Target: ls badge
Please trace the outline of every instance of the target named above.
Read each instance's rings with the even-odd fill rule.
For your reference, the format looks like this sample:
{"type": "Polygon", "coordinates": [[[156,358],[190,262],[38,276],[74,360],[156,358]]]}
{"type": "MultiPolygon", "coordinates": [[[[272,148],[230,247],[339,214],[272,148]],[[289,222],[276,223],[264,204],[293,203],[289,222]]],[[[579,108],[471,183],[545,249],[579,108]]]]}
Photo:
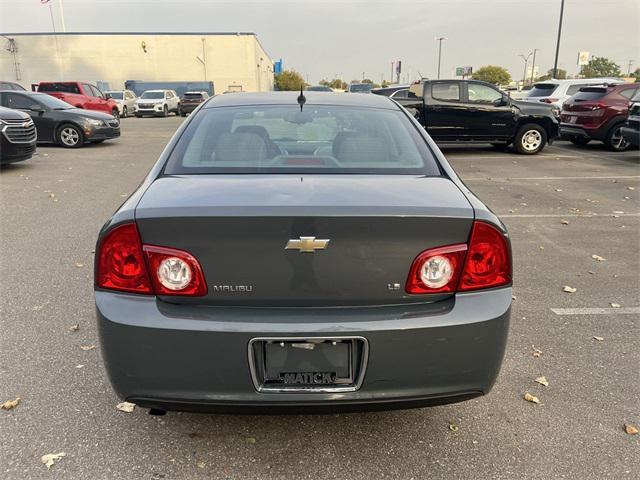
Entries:
{"type": "Polygon", "coordinates": [[[316,239],[316,237],[310,236],[311,237],[302,236],[297,239],[290,239],[287,243],[285,247],[286,250],[295,249],[305,253],[313,253],[317,250],[326,249],[330,241],[329,239],[316,239]]]}

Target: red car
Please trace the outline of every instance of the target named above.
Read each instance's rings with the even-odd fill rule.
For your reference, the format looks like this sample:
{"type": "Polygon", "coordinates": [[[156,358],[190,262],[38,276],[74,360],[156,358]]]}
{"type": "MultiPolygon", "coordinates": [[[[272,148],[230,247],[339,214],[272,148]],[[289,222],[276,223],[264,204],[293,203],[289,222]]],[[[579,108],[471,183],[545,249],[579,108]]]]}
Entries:
{"type": "Polygon", "coordinates": [[[561,136],[578,145],[585,145],[593,139],[601,141],[612,151],[625,151],[630,145],[620,132],[625,123],[629,108],[630,100],[640,89],[640,84],[622,84],[618,85],[609,85],[584,87],[562,105],[560,132],[561,136]]]}
{"type": "Polygon", "coordinates": [[[91,84],[83,82],[42,82],[37,85],[37,92],[46,93],[68,103],[77,108],[100,111],[110,114],[117,118],[119,114],[117,102],[103,94],[97,87],[91,84]]]}

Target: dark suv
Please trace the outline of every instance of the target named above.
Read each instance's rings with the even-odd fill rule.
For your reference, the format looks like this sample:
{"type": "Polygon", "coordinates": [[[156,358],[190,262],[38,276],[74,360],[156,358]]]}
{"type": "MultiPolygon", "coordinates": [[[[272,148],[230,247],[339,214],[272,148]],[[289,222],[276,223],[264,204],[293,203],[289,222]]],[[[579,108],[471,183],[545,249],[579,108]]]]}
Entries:
{"type": "Polygon", "coordinates": [[[181,116],[185,117],[189,113],[193,112],[199,105],[209,98],[208,92],[203,91],[187,91],[180,98],[180,106],[181,104],[180,112],[181,116]]]}
{"type": "Polygon", "coordinates": [[[629,114],[626,123],[621,129],[621,133],[628,143],[634,148],[640,147],[640,93],[636,93],[634,97],[631,100],[631,105],[629,109],[629,114]]]}
{"type": "Polygon", "coordinates": [[[35,125],[30,116],[20,111],[6,108],[0,107],[0,164],[5,164],[30,159],[35,151],[36,147],[37,134],[35,125]]]}
{"type": "Polygon", "coordinates": [[[562,107],[561,118],[561,135],[577,145],[585,145],[593,139],[602,141],[609,150],[616,151],[623,151],[629,148],[629,144],[622,134],[622,128],[627,118],[630,100],[640,89],[640,84],[622,84],[585,87],[564,103],[562,107]]]}

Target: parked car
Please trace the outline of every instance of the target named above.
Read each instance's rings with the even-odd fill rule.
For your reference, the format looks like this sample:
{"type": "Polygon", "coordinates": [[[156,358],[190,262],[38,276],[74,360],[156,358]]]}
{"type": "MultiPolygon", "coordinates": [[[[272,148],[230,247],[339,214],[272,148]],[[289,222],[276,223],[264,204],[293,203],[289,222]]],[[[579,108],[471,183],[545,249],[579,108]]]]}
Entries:
{"type": "Polygon", "coordinates": [[[626,123],[622,126],[621,131],[623,138],[634,148],[638,148],[640,145],[640,94],[636,93],[634,97],[632,98],[626,123]]]}
{"type": "Polygon", "coordinates": [[[98,111],[113,115],[115,118],[119,117],[119,112],[117,103],[112,99],[107,98],[95,85],[83,82],[40,82],[37,86],[37,91],[48,94],[65,102],[77,108],[98,111]]]}
{"type": "Polygon", "coordinates": [[[613,84],[621,84],[625,82],[617,78],[596,78],[594,79],[579,79],[559,80],[553,79],[535,83],[527,95],[522,100],[533,102],[541,102],[553,105],[560,108],[564,102],[577,93],[581,88],[589,86],[600,85],[604,83],[613,84]]]}
{"type": "Polygon", "coordinates": [[[512,297],[511,241],[502,222],[463,184],[432,140],[403,107],[383,96],[308,92],[298,101],[299,91],[213,96],[176,133],[143,183],[103,226],[96,245],[95,302],[103,358],[111,383],[119,397],[160,414],[167,410],[332,410],[402,408],[457,402],[488,393],[497,376],[505,349],[512,297]]]}
{"type": "Polygon", "coordinates": [[[180,107],[181,115],[185,116],[189,113],[193,112],[198,106],[209,98],[208,92],[186,92],[180,99],[180,107]]]}
{"type": "Polygon", "coordinates": [[[101,112],[76,108],[67,103],[47,94],[37,92],[1,91],[0,96],[0,106],[21,110],[30,115],[37,129],[37,143],[54,143],[66,148],[78,148],[88,142],[97,143],[120,136],[119,119],[109,114],[101,112]]]}
{"type": "Polygon", "coordinates": [[[136,108],[136,97],[135,93],[129,90],[111,90],[105,92],[105,96],[114,100],[117,104],[119,115],[122,117],[127,117],[135,114],[136,108]]]}
{"type": "Polygon", "coordinates": [[[390,97],[391,98],[408,98],[410,85],[395,85],[391,86],[372,89],[371,93],[390,97]]]}
{"type": "Polygon", "coordinates": [[[124,88],[133,91],[139,98],[145,91],[152,90],[170,90],[175,92],[179,97],[188,91],[202,91],[206,92],[212,97],[215,93],[214,82],[210,81],[154,81],[132,80],[125,80],[124,88]]]}
{"type": "Polygon", "coordinates": [[[535,104],[514,100],[491,84],[473,80],[422,80],[410,86],[411,97],[398,101],[412,112],[434,140],[441,143],[490,143],[498,147],[505,147],[512,144],[517,152],[524,154],[535,154],[541,151],[547,143],[551,143],[558,135],[557,109],[545,104],[535,104]]]}
{"type": "Polygon", "coordinates": [[[142,117],[147,115],[156,116],[162,116],[167,117],[170,112],[173,112],[177,115],[181,115],[181,108],[180,99],[174,90],[146,90],[136,101],[136,117],[142,117]]]}
{"type": "Polygon", "coordinates": [[[29,115],[17,110],[0,107],[0,165],[27,160],[31,158],[36,149],[37,134],[35,126],[29,115]]]}
{"type": "Polygon", "coordinates": [[[373,90],[373,85],[369,83],[350,83],[346,91],[349,93],[371,93],[372,88],[373,90]]]}
{"type": "Polygon", "coordinates": [[[0,90],[17,90],[24,91],[26,90],[23,86],[19,84],[14,82],[4,81],[0,81],[0,90]]]}
{"type": "Polygon", "coordinates": [[[327,92],[333,92],[333,91],[329,86],[323,85],[317,85],[313,86],[306,87],[306,91],[310,91],[327,92]]]}
{"type": "Polygon", "coordinates": [[[630,146],[621,132],[629,112],[629,101],[640,89],[640,84],[622,84],[607,86],[585,87],[564,103],[562,108],[560,134],[575,144],[584,145],[595,139],[603,142],[607,148],[613,151],[624,151],[630,146]]]}

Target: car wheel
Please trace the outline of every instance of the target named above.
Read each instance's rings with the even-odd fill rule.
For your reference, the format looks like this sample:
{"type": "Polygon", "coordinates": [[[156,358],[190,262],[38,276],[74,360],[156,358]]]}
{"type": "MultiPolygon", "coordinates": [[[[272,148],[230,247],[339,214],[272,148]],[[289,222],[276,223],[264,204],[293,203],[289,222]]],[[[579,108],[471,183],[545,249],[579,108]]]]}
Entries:
{"type": "Polygon", "coordinates": [[[183,116],[182,113],[182,109],[180,104],[179,103],[177,108],[176,115],[177,116],[183,116]]]}
{"type": "Polygon", "coordinates": [[[77,148],[81,147],[84,143],[84,137],[83,133],[80,128],[74,125],[66,124],[61,126],[58,130],[57,135],[57,140],[58,144],[66,148],[77,148]]]}
{"type": "Polygon", "coordinates": [[[514,147],[518,153],[531,155],[540,152],[545,146],[547,139],[546,131],[542,126],[535,124],[525,124],[519,129],[514,142],[514,147]]]}
{"type": "Polygon", "coordinates": [[[583,146],[588,144],[591,140],[590,138],[573,136],[569,138],[569,141],[574,144],[577,145],[583,146]]]}
{"type": "Polygon", "coordinates": [[[617,124],[612,127],[607,134],[604,143],[607,148],[612,151],[621,152],[627,150],[630,146],[627,140],[623,136],[621,131],[623,124],[617,124]]]}
{"type": "Polygon", "coordinates": [[[168,106],[165,104],[163,107],[163,117],[167,117],[169,112],[168,111],[168,106]]]}
{"type": "Polygon", "coordinates": [[[128,117],[128,109],[126,105],[124,106],[123,107],[123,113],[122,117],[124,118],[128,117]]]}
{"type": "Polygon", "coordinates": [[[113,109],[112,111],[112,115],[117,119],[121,118],[120,117],[118,109],[113,109]]]}

